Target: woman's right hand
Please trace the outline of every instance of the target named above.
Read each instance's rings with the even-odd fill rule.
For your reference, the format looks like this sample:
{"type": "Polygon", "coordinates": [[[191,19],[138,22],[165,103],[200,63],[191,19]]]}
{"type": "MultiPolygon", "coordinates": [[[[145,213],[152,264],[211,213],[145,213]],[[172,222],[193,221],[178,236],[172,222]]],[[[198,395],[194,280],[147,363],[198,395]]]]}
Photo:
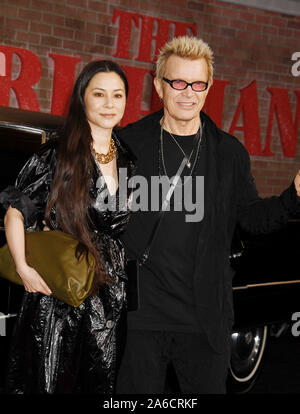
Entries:
{"type": "Polygon", "coordinates": [[[35,269],[31,267],[26,264],[25,264],[18,268],[17,267],[17,272],[21,278],[23,282],[25,290],[28,292],[34,293],[39,292],[45,295],[50,296],[52,293],[50,289],[47,285],[46,283],[35,269]]]}
{"type": "Polygon", "coordinates": [[[48,296],[53,294],[45,282],[35,269],[29,266],[26,261],[25,250],[25,244],[24,221],[22,213],[18,210],[10,206],[8,209],[4,218],[6,239],[13,259],[16,266],[16,270],[23,282],[25,290],[32,293],[39,292],[48,296]]]}

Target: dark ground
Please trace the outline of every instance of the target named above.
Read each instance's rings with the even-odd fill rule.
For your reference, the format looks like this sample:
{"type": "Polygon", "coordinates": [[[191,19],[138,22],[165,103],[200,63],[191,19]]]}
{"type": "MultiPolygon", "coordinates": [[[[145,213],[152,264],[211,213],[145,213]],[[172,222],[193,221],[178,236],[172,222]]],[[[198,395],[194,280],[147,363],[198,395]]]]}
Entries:
{"type": "MultiPolygon", "coordinates": [[[[243,400],[250,401],[250,403],[257,401],[257,397],[264,397],[272,405],[278,401],[278,396],[284,397],[284,401],[291,401],[291,395],[298,400],[300,393],[300,336],[296,337],[292,335],[291,328],[288,328],[284,334],[277,338],[273,336],[268,336],[268,340],[266,346],[264,356],[258,377],[252,388],[245,393],[238,395],[229,393],[228,398],[230,398],[230,406],[235,400],[238,405],[243,400]]],[[[217,397],[218,403],[224,400],[217,397]]],[[[172,394],[167,396],[171,398],[172,394]]],[[[0,399],[1,402],[1,394],[0,399]]]]}
{"type": "MultiPolygon", "coordinates": [[[[274,336],[277,332],[269,332],[261,365],[255,382],[248,387],[235,391],[231,388],[227,390],[227,396],[232,402],[236,396],[238,402],[240,397],[249,397],[250,398],[266,396],[273,397],[277,395],[288,397],[290,395],[300,395],[300,334],[297,338],[291,334],[291,326],[286,326],[282,334],[278,337],[274,336]]],[[[171,394],[178,391],[178,384],[174,376],[174,371],[170,368],[169,375],[169,388],[167,385],[167,393],[171,394]]],[[[269,402],[274,401],[270,397],[269,402]]]]}

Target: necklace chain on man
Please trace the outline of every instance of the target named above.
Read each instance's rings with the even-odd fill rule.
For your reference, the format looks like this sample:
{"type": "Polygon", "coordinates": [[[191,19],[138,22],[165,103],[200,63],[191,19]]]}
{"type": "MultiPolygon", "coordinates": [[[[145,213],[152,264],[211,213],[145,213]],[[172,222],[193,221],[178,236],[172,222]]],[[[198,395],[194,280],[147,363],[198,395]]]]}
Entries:
{"type": "MultiPolygon", "coordinates": [[[[189,156],[187,156],[185,152],[173,135],[172,133],[168,131],[168,132],[183,154],[187,159],[186,166],[187,168],[191,168],[191,164],[190,160],[191,160],[195,147],[194,146],[189,156]]],[[[199,138],[199,133],[200,129],[199,128],[196,134],[196,139],[198,142],[197,138],[199,138]]]]}
{"type": "MultiPolygon", "coordinates": [[[[193,148],[189,156],[189,158],[186,154],[180,145],[175,138],[172,133],[168,132],[183,154],[186,159],[187,159],[186,164],[187,168],[191,169],[189,175],[191,175],[195,167],[198,158],[202,136],[202,129],[203,131],[201,120],[200,121],[200,126],[196,134],[195,133],[195,138],[197,142],[195,146],[193,148]],[[192,156],[195,150],[196,147],[196,153],[193,165],[191,168],[191,162],[192,156]]],[[[164,172],[164,173],[167,177],[168,175],[166,170],[164,153],[163,146],[163,133],[162,135],[163,128],[164,118],[163,118],[161,126],[160,143],[162,164],[164,172]]]]}

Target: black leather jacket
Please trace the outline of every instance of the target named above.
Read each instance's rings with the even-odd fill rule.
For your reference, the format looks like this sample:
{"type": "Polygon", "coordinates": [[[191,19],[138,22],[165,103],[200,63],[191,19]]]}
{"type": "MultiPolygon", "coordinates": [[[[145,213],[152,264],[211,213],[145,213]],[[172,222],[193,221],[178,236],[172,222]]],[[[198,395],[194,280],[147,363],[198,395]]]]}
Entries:
{"type": "MultiPolygon", "coordinates": [[[[111,209],[103,210],[103,195],[107,194],[107,188],[96,162],[91,178],[90,194],[93,201],[89,208],[89,212],[94,228],[95,241],[104,256],[107,271],[113,283],[100,289],[98,296],[89,296],[79,308],[74,308],[58,300],[52,296],[25,292],[20,311],[16,323],[10,355],[6,389],[8,393],[112,393],[114,384],[116,351],[116,331],[121,312],[125,304],[126,298],[125,291],[124,250],[119,237],[129,219],[129,208],[119,209],[119,193],[111,197],[110,202],[116,202],[116,210],[111,209]]],[[[10,186],[0,194],[0,202],[6,209],[10,205],[23,213],[25,228],[40,226],[42,222],[56,164],[57,143],[54,141],[47,144],[26,163],[18,177],[15,186],[10,186]]],[[[127,168],[128,179],[133,175],[134,164],[128,151],[116,140],[118,151],[117,168],[127,168]]],[[[55,215],[54,211],[53,220],[55,228],[55,215]]]]}
{"type": "MultiPolygon", "coordinates": [[[[299,200],[293,182],[280,196],[262,199],[258,195],[251,172],[249,156],[244,146],[234,137],[219,129],[205,113],[201,112],[206,152],[204,179],[204,217],[201,223],[194,223],[198,230],[193,279],[193,298],[196,314],[200,327],[207,335],[210,343],[217,352],[223,352],[228,345],[234,319],[232,295],[232,278],[234,274],[229,261],[232,238],[237,224],[250,233],[268,233],[281,227],[300,208],[299,200]]],[[[160,127],[160,120],[164,114],[162,110],[145,117],[121,131],[120,139],[128,145],[137,158],[137,174],[147,177],[158,174],[160,127]]],[[[128,226],[122,238],[127,254],[133,258],[140,258],[146,246],[155,222],[155,214],[147,211],[133,212],[128,226]]],[[[134,314],[129,313],[129,323],[134,314]]],[[[141,270],[141,284],[143,275],[141,270]]]]}

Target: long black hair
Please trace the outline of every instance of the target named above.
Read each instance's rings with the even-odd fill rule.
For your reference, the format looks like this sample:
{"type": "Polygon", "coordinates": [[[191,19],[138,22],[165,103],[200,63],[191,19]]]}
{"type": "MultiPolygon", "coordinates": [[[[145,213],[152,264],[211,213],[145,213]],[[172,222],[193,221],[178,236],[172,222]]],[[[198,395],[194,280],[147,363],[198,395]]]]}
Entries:
{"type": "Polygon", "coordinates": [[[124,84],[126,96],[128,95],[128,83],[125,74],[117,63],[105,60],[91,62],[85,66],[75,83],[71,96],[68,114],[59,135],[59,145],[56,168],[45,216],[46,222],[51,228],[51,210],[55,206],[57,224],[59,228],[75,237],[79,242],[76,253],[78,259],[85,255],[87,262],[89,251],[96,258],[96,268],[93,287],[90,293],[95,294],[98,288],[109,280],[104,267],[103,259],[93,241],[90,219],[88,213],[91,172],[94,167],[94,160],[90,148],[92,141],[91,129],[86,116],[84,98],[86,88],[93,77],[100,72],[113,72],[119,75],[124,84]]]}

